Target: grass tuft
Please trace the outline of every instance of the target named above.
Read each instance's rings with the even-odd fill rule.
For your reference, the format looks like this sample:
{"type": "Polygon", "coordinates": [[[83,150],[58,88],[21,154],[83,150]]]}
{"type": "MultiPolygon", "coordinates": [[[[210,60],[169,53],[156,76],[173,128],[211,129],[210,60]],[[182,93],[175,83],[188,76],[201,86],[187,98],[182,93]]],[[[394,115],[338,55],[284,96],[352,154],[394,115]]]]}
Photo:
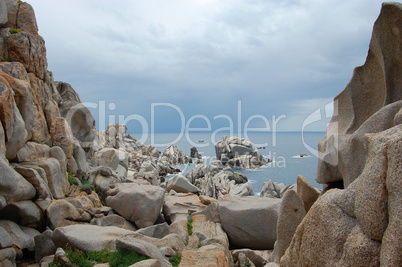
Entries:
{"type": "Polygon", "coordinates": [[[88,180],[84,179],[81,182],[82,184],[80,188],[80,191],[84,191],[89,194],[91,193],[93,189],[94,189],[92,184],[90,184],[88,180]]]}
{"type": "Polygon", "coordinates": [[[192,234],[192,227],[193,219],[188,219],[187,224],[188,231],[188,235],[191,236],[192,234]]]}
{"type": "Polygon", "coordinates": [[[72,185],[74,185],[78,186],[78,183],[74,178],[71,172],[69,171],[67,171],[69,184],[72,185]]]}
{"type": "Polygon", "coordinates": [[[12,34],[20,33],[22,31],[19,29],[12,28],[8,31],[12,34]]]}
{"type": "MultiPolygon", "coordinates": [[[[143,260],[149,259],[150,258],[132,251],[120,249],[112,252],[108,250],[96,251],[87,251],[87,252],[72,248],[68,246],[65,250],[67,256],[72,266],[88,267],[92,267],[96,264],[101,263],[109,263],[109,267],[126,267],[143,260]]],[[[51,263],[48,267],[66,267],[59,263],[51,263]]]]}
{"type": "Polygon", "coordinates": [[[130,251],[122,249],[119,249],[111,255],[108,260],[110,267],[125,267],[141,261],[149,259],[149,257],[139,254],[134,251],[130,251]]]}
{"type": "Polygon", "coordinates": [[[169,256],[169,261],[173,266],[174,267],[180,266],[179,265],[181,261],[182,257],[183,256],[179,253],[177,253],[177,254],[170,257],[169,256]]]}

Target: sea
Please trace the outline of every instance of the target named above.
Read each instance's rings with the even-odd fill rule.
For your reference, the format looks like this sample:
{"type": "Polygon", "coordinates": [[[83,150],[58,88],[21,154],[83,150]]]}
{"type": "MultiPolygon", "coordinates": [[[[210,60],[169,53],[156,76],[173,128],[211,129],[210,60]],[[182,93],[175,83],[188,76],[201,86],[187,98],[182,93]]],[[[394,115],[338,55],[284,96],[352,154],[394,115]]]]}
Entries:
{"type": "MultiPolygon", "coordinates": [[[[234,168],[234,170],[246,175],[253,190],[255,195],[259,195],[264,183],[270,180],[287,185],[295,184],[297,180],[297,175],[303,175],[314,187],[321,188],[323,187],[315,181],[318,161],[318,154],[317,150],[319,140],[324,136],[325,132],[250,132],[245,134],[235,135],[241,138],[245,138],[251,141],[265,158],[272,160],[272,162],[257,169],[252,169],[234,168]],[[301,154],[307,154],[301,158],[301,154]]],[[[171,144],[175,145],[189,156],[191,147],[195,146],[202,157],[204,164],[208,165],[214,160],[216,160],[215,149],[215,143],[223,139],[224,136],[230,136],[229,133],[220,132],[216,133],[203,132],[189,133],[160,133],[150,134],[143,144],[152,145],[162,152],[171,144]]],[[[194,168],[196,164],[175,165],[181,170],[183,175],[194,168]]],[[[137,138],[136,134],[130,134],[137,138]]]]}

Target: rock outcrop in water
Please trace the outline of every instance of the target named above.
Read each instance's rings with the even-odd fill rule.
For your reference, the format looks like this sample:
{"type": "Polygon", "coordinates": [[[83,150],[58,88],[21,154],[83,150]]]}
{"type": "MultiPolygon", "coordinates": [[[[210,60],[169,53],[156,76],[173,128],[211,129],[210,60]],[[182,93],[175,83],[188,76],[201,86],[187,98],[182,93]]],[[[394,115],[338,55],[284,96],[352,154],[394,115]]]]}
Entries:
{"type": "Polygon", "coordinates": [[[215,146],[216,155],[217,159],[221,161],[225,165],[234,167],[247,168],[257,168],[268,163],[261,154],[255,146],[248,140],[243,138],[241,139],[235,136],[228,138],[226,135],[221,142],[220,140],[215,146]]]}
{"type": "Polygon", "coordinates": [[[316,201],[298,228],[288,249],[280,261],[282,266],[402,266],[402,205],[402,193],[400,185],[402,181],[402,34],[402,3],[384,3],[379,17],[375,23],[367,59],[364,65],[355,69],[352,79],[347,86],[335,99],[335,113],[324,137],[319,144],[320,157],[316,181],[330,187],[337,183],[342,182],[345,189],[333,189],[328,191],[316,201]]]}

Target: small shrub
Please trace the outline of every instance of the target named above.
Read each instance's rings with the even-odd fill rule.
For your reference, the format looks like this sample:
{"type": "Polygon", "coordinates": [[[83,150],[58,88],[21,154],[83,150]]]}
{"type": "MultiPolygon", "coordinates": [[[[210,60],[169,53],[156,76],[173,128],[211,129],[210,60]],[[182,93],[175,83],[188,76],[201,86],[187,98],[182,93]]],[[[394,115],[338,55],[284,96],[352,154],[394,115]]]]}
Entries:
{"type": "Polygon", "coordinates": [[[22,31],[19,29],[12,28],[8,31],[12,34],[20,33],[22,31]]]}
{"type": "Polygon", "coordinates": [[[92,184],[90,184],[88,180],[83,179],[81,182],[82,184],[80,188],[80,191],[84,191],[89,194],[91,193],[93,189],[94,189],[92,184]]]}
{"type": "Polygon", "coordinates": [[[97,251],[90,251],[86,252],[87,259],[98,263],[107,263],[112,255],[114,253],[110,251],[103,249],[105,250],[97,251]]]}
{"type": "MultiPolygon", "coordinates": [[[[150,258],[132,251],[125,250],[119,249],[113,252],[108,250],[96,251],[83,251],[66,246],[65,250],[67,257],[71,263],[71,266],[91,267],[98,263],[109,263],[110,267],[126,267],[143,260],[149,259],[150,258]]],[[[65,267],[62,263],[51,263],[48,267],[65,267]]]]}
{"type": "Polygon", "coordinates": [[[78,186],[78,183],[74,178],[71,172],[69,171],[67,171],[69,184],[72,185],[74,185],[78,186]]]}
{"type": "Polygon", "coordinates": [[[139,254],[134,251],[130,251],[122,249],[118,249],[116,252],[112,253],[108,260],[110,267],[124,267],[129,266],[140,261],[146,260],[150,258],[140,254],[139,254]]]}
{"type": "Polygon", "coordinates": [[[188,231],[188,235],[191,236],[192,234],[192,227],[193,219],[188,219],[187,223],[188,231]]]}
{"type": "Polygon", "coordinates": [[[82,186],[81,184],[80,191],[84,191],[88,194],[92,194],[91,193],[93,189],[93,186],[89,184],[83,184],[82,186]]]}
{"type": "Polygon", "coordinates": [[[169,261],[173,266],[174,267],[180,266],[179,265],[181,261],[182,257],[183,256],[179,253],[177,253],[177,254],[170,257],[169,256],[169,261]]]}
{"type": "Polygon", "coordinates": [[[77,265],[81,267],[91,267],[95,264],[87,258],[86,252],[79,250],[75,250],[67,247],[65,251],[67,256],[71,263],[77,265]]]}

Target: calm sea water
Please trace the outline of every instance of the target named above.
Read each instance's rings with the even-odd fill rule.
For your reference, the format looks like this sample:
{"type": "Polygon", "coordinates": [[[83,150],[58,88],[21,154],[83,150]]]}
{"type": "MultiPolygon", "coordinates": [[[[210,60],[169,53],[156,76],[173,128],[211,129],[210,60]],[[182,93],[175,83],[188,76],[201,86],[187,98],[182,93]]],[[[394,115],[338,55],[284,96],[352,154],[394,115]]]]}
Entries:
{"type": "MultiPolygon", "coordinates": [[[[290,132],[268,133],[254,132],[242,137],[246,137],[257,147],[266,147],[259,149],[261,154],[274,161],[258,169],[242,169],[236,168],[236,171],[243,173],[247,176],[253,190],[256,195],[260,192],[264,183],[270,180],[288,185],[296,183],[297,177],[300,174],[307,178],[315,187],[319,188],[323,187],[314,180],[316,175],[318,159],[311,149],[317,150],[318,142],[324,135],[324,132],[290,132]],[[309,155],[303,158],[299,156],[303,153],[309,155]],[[306,148],[310,146],[310,151],[306,148]]],[[[151,144],[163,152],[169,144],[173,144],[188,155],[190,155],[190,148],[194,145],[203,157],[204,163],[209,165],[211,161],[216,160],[214,144],[222,139],[227,134],[218,132],[215,136],[210,133],[192,133],[180,136],[178,133],[157,133],[152,136],[150,135],[144,143],[148,145],[151,144]],[[199,140],[204,140],[204,142],[199,142],[199,140]]],[[[184,175],[196,165],[189,164],[187,165],[179,165],[178,168],[181,169],[184,175]]],[[[131,134],[138,138],[135,134],[131,134]]]]}

